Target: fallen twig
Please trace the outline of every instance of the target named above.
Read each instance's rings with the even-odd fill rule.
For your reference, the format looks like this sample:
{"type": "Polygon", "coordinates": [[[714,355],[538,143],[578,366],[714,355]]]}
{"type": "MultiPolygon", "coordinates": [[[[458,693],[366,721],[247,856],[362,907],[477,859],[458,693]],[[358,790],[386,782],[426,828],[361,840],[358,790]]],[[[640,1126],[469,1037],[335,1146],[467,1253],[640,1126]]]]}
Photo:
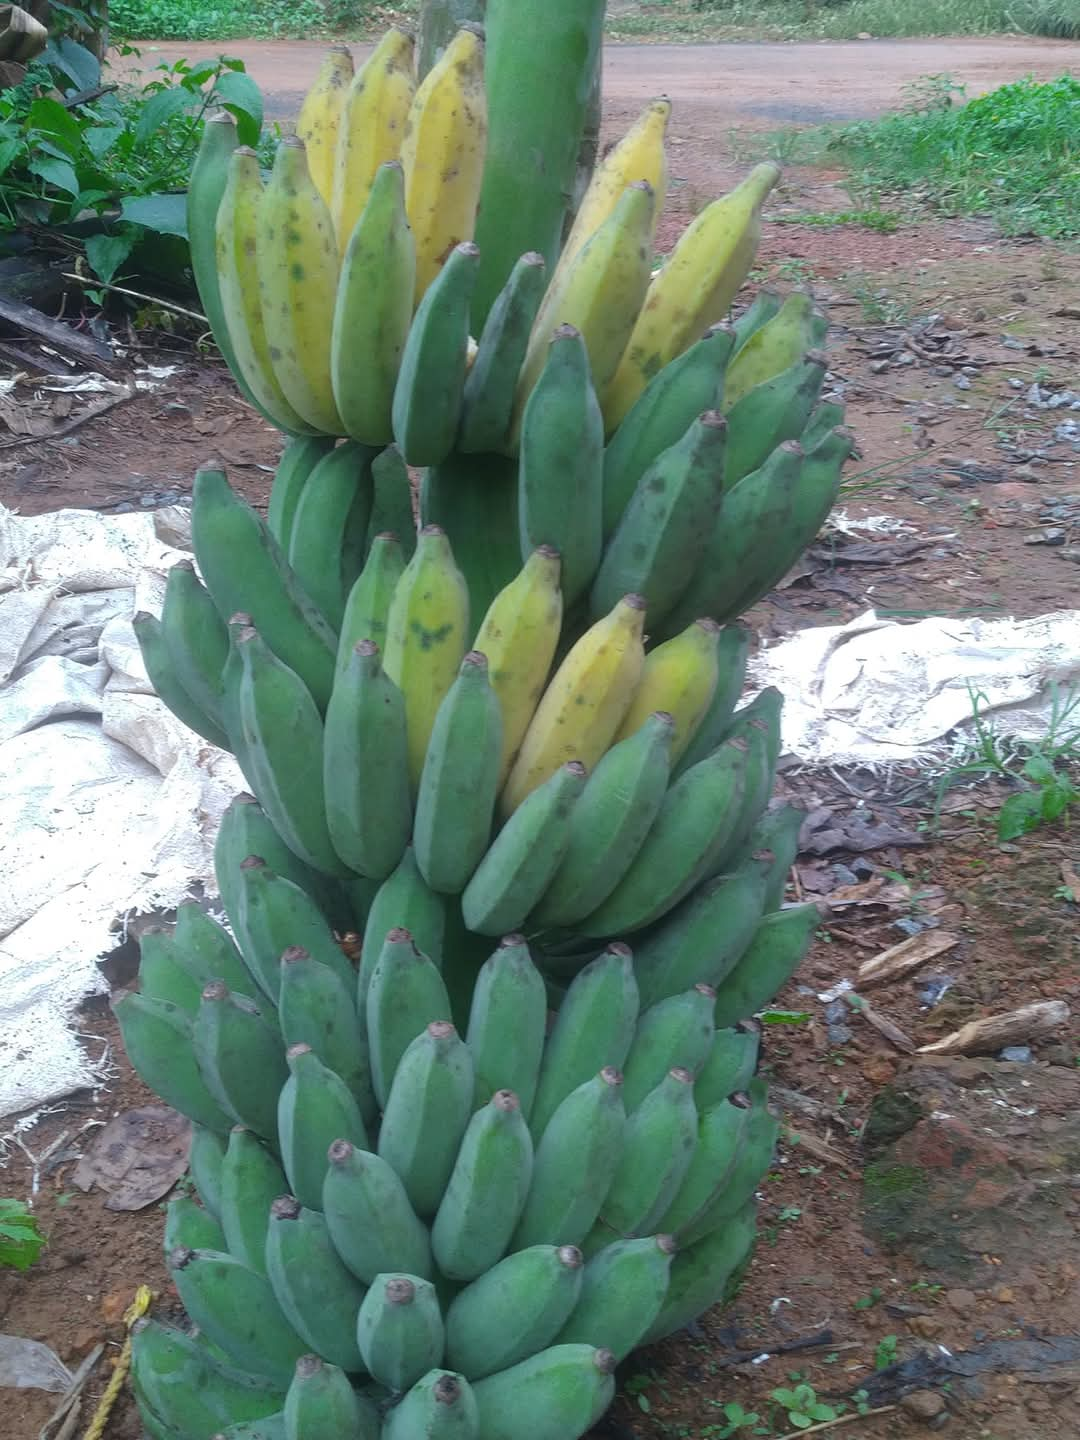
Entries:
{"type": "Polygon", "coordinates": [[[865,999],[854,992],[849,992],[844,998],[851,1009],[862,1016],[868,1023],[900,1050],[909,1054],[915,1053],[917,1048],[914,1042],[899,1026],[875,1010],[865,999]]]}
{"type": "Polygon", "coordinates": [[[131,387],[121,394],[109,397],[60,425],[45,435],[24,435],[11,440],[0,442],[0,451],[30,444],[46,443],[62,437],[119,405],[136,398],[140,393],[137,388],[131,387]]]}
{"type": "Polygon", "coordinates": [[[781,1139],[791,1146],[805,1151],[813,1157],[839,1169],[853,1179],[860,1179],[860,1171],[846,1160],[847,1159],[811,1132],[794,1131],[786,1127],[781,1131],[781,1139]]]}
{"type": "Polygon", "coordinates": [[[993,1053],[1009,1045],[1040,1038],[1064,1025],[1069,1019],[1070,1009],[1063,1000],[1036,1002],[999,1016],[991,1016],[970,1022],[939,1040],[919,1048],[919,1054],[984,1054],[993,1053]]]}
{"type": "Polygon", "coordinates": [[[790,1431],[779,1437],[778,1440],[796,1440],[800,1437],[849,1424],[878,1415],[895,1411],[898,1407],[894,1404],[867,1410],[861,1414],[857,1413],[848,1414],[801,1429],[790,1431]]]}
{"type": "Polygon", "coordinates": [[[65,1434],[70,1434],[77,1422],[80,1397],[104,1351],[104,1343],[98,1343],[84,1359],[73,1374],[70,1386],[57,1406],[40,1430],[38,1440],[49,1440],[52,1427],[63,1420],[62,1426],[52,1440],[60,1440],[65,1434]]]}
{"type": "Polygon", "coordinates": [[[165,299],[99,280],[95,277],[87,276],[74,272],[62,272],[63,278],[72,280],[87,288],[99,289],[119,294],[151,304],[191,319],[207,327],[210,323],[205,315],[178,305],[165,299]]]}
{"type": "Polygon", "coordinates": [[[958,935],[939,930],[925,931],[883,951],[860,965],[858,975],[859,988],[886,983],[906,975],[957,945],[960,939],[958,935]]]}

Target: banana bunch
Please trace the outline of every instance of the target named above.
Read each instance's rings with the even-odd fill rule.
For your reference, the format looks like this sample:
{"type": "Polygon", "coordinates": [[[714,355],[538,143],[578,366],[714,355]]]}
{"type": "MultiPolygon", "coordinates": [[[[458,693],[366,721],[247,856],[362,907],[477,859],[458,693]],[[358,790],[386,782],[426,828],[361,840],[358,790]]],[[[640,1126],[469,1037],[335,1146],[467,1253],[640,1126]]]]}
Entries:
{"type": "MultiPolygon", "coordinates": [[[[760,1032],[751,1012],[792,971],[817,914],[811,905],[766,912],[776,853],[761,851],[632,951],[612,941],[570,981],[549,1031],[548,988],[523,936],[509,933],[470,972],[467,994],[454,971],[466,962],[453,916],[410,859],[383,883],[370,905],[358,974],[322,913],[326,881],[285,848],[269,815],[250,797],[239,797],[224,817],[214,857],[232,936],[193,903],[180,908],[174,933],[150,932],[143,941],[138,990],[115,998],[126,1050],[144,1080],[193,1122],[191,1171],[200,1203],[179,1195],[169,1205],[164,1239],[170,1271],[196,1334],[147,1320],[133,1339],[133,1381],[146,1432],[158,1437],[407,1437],[449,1434],[486,1440],[582,1436],[611,1403],[614,1367],[636,1346],[675,1332],[732,1289],[753,1248],[755,1189],[770,1163],[778,1129],[756,1070],[760,1032]]],[[[779,850],[792,818],[777,814],[765,824],[779,850]]]]}

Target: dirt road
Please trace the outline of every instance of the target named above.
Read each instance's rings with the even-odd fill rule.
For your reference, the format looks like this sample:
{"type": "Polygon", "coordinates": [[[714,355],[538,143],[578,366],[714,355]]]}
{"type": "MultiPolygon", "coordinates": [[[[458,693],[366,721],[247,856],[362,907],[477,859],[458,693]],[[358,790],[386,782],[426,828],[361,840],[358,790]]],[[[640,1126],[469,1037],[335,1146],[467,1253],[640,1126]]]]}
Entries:
{"type": "MultiPolygon", "coordinates": [[[[719,135],[728,127],[854,119],[871,116],[902,105],[905,87],[922,76],[947,72],[974,95],[1029,74],[1044,81],[1064,73],[1075,60],[1076,47],[1064,41],[995,38],[980,39],[721,44],[693,46],[611,45],[605,49],[604,95],[610,106],[637,102],[663,92],[677,98],[680,109],[694,109],[700,122],[706,110],[719,135]]],[[[242,59],[266,94],[268,115],[283,122],[293,117],[326,49],[324,42],[280,41],[237,41],[224,43],[143,42],[141,66],[149,70],[163,59],[211,57],[223,50],[242,59]]],[[[357,58],[368,53],[368,46],[355,46],[357,58]]]]}

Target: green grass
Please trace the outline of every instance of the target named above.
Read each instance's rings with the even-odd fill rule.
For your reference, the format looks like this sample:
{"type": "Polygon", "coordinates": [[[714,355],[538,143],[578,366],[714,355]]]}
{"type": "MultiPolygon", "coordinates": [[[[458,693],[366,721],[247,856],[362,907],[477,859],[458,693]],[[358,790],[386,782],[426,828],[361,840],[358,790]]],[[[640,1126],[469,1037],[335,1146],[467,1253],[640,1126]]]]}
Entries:
{"type": "Polygon", "coordinates": [[[396,17],[416,11],[418,0],[401,0],[395,4],[378,3],[374,0],[110,0],[109,17],[112,35],[128,40],[233,40],[243,38],[313,38],[340,35],[357,38],[382,29],[396,17]]]}
{"type": "Polygon", "coordinates": [[[880,38],[950,35],[1024,33],[1066,38],[1080,38],[1080,8],[1075,0],[952,0],[822,0],[638,0],[634,5],[614,7],[607,26],[612,39],[701,43],[712,40],[776,38],[791,39],[849,39],[865,33],[880,38]]]}

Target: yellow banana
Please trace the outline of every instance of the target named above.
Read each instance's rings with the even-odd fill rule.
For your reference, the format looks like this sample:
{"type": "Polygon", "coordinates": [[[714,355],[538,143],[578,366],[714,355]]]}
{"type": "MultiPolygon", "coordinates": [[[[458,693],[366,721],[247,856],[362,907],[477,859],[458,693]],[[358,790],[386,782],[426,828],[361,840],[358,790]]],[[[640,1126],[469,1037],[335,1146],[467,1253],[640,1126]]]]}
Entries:
{"type": "Polygon", "coordinates": [[[302,419],[290,406],[274,374],[263,321],[257,272],[252,260],[256,250],[257,216],[264,192],[257,152],[248,147],[238,147],[230,156],[228,180],[216,216],[216,251],[220,296],[228,334],[240,370],[255,399],[283,430],[297,432],[307,429],[302,419]]]}
{"type": "Polygon", "coordinates": [[[808,349],[813,348],[813,298],[804,292],[792,292],[774,316],[751,335],[732,361],[725,374],[721,409],[728,411],[755,386],[776,376],[798,362],[808,349]]]}
{"type": "Polygon", "coordinates": [[[675,726],[669,762],[673,769],[697,731],[714,696],[719,679],[719,642],[721,627],[710,618],[701,618],[647,655],[640,683],[616,739],[620,741],[637,732],[653,712],[666,711],[674,718],[675,726]]]}
{"type": "Polygon", "coordinates": [[[643,635],[646,602],[639,595],[628,595],[582,636],[563,661],[539,703],[500,797],[500,809],[504,818],[513,812],[527,796],[565,763],[576,759],[591,770],[609,747],[631,703],[639,683],[644,662],[643,635]]]}
{"type": "Polygon", "coordinates": [[[331,209],[339,250],[342,255],[365,206],[378,169],[383,164],[399,158],[405,126],[415,90],[413,74],[413,37],[392,26],[355,76],[347,92],[340,120],[334,166],[331,209]]]}
{"type": "Polygon", "coordinates": [[[655,200],[653,189],[647,181],[637,181],[625,188],[611,214],[545,294],[532,329],[515,396],[512,442],[516,442],[524,407],[545,364],[552,336],[559,325],[572,324],[584,338],[596,394],[601,396],[613,376],[634,326],[648,286],[651,261],[651,231],[655,200]]]}
{"type": "Polygon", "coordinates": [[[417,91],[407,118],[400,154],[406,177],[406,207],[417,248],[417,304],[455,246],[473,237],[486,148],[487,118],[483,70],[483,42],[476,30],[460,28],[417,91]]]}
{"type": "Polygon", "coordinates": [[[761,235],[761,207],[780,176],[778,167],[768,162],[756,166],[736,189],[709,205],[689,226],[651,286],[611,384],[601,398],[606,430],[610,435],[626,415],[650,379],[724,317],[752,265],[761,235]]]}
{"type": "Polygon", "coordinates": [[[487,656],[489,681],[500,702],[503,721],[503,746],[498,785],[504,783],[544,688],[558,642],[562,616],[559,554],[552,546],[542,546],[534,551],[516,578],[500,591],[492,602],[473,642],[473,648],[487,656]]]}
{"type": "Polygon", "coordinates": [[[345,434],[333,397],[330,360],[330,345],[339,267],[330,214],[308,172],[303,141],[290,135],[278,147],[271,177],[259,208],[256,241],[256,262],[266,337],[275,375],[289,403],[309,426],[330,434],[345,434]]]}
{"type": "Polygon", "coordinates": [[[336,45],[329,49],[314,83],[304,99],[296,125],[296,133],[307,148],[308,164],[312,179],[326,206],[331,203],[340,120],[353,74],[353,60],[350,52],[345,45],[336,45]]]}
{"type": "Polygon", "coordinates": [[[595,169],[556,267],[555,278],[559,275],[613,211],[626,187],[635,181],[644,180],[652,186],[656,198],[652,222],[652,233],[654,237],[667,189],[667,163],[664,142],[672,107],[669,100],[662,98],[651,103],[621,140],[612,148],[595,169]]]}
{"type": "Polygon", "coordinates": [[[410,782],[415,797],[437,709],[455,680],[466,648],[469,603],[467,586],[455,562],[447,535],[440,527],[431,524],[420,531],[415,552],[395,588],[388,615],[384,670],[404,696],[410,782]]]}

